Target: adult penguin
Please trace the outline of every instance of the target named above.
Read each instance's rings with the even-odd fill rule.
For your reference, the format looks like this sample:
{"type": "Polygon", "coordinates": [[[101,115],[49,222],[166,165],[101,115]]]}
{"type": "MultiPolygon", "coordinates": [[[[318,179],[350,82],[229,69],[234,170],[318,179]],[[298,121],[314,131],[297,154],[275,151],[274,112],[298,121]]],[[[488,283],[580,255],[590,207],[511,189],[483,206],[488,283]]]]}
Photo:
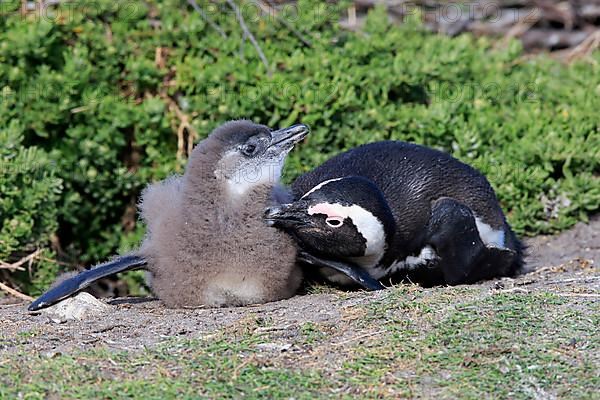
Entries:
{"type": "MultiPolygon", "coordinates": [[[[494,277],[516,275],[523,267],[523,246],[508,224],[493,190],[486,178],[476,170],[446,153],[422,146],[399,141],[385,141],[363,145],[342,153],[296,179],[292,186],[295,202],[270,208],[266,215],[271,224],[293,235],[302,248],[315,256],[356,265],[377,280],[408,277],[425,285],[471,283],[494,277]]],[[[355,284],[348,276],[324,267],[321,271],[328,280],[344,285],[355,284]]]]}

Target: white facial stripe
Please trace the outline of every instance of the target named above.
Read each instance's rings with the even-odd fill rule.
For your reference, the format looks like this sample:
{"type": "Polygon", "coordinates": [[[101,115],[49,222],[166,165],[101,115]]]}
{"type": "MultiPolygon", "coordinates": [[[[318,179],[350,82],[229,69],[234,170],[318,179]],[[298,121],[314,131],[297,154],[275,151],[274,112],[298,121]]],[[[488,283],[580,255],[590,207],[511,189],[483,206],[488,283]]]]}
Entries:
{"type": "Polygon", "coordinates": [[[483,243],[489,246],[504,248],[505,244],[504,236],[505,236],[504,230],[495,230],[489,225],[485,223],[477,217],[475,219],[477,228],[481,239],[483,243]]]}
{"type": "Polygon", "coordinates": [[[333,178],[335,179],[330,179],[322,182],[317,185],[304,194],[301,198],[302,199],[303,199],[312,193],[318,190],[328,183],[340,180],[344,178],[333,178]]]}
{"type": "Polygon", "coordinates": [[[320,214],[324,214],[330,217],[350,218],[358,231],[366,241],[366,245],[365,256],[373,255],[382,256],[385,249],[385,234],[383,225],[372,213],[357,205],[347,206],[336,203],[320,203],[308,208],[308,215],[320,214]]]}

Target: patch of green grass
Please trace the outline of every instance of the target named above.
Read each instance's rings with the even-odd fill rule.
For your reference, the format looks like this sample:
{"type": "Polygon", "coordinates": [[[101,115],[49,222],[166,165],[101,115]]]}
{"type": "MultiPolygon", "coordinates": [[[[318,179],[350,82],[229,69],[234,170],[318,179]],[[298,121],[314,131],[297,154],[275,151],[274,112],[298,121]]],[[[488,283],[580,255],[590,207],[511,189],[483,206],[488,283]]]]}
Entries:
{"type": "Polygon", "coordinates": [[[22,331],[17,334],[19,338],[28,338],[35,337],[37,333],[36,331],[22,331]]]}
{"type": "Polygon", "coordinates": [[[177,398],[196,398],[203,395],[212,398],[284,398],[288,397],[311,398],[324,383],[318,375],[309,371],[283,369],[249,361],[257,337],[247,336],[238,341],[221,339],[213,340],[170,341],[154,349],[150,349],[135,355],[125,352],[113,352],[106,350],[90,351],[73,355],[59,355],[53,358],[37,355],[20,354],[12,357],[10,364],[3,363],[0,367],[1,374],[0,398],[20,397],[33,399],[50,397],[65,398],[142,398],[146,399],[177,398]]]}
{"type": "Polygon", "coordinates": [[[234,326],[204,339],[172,340],[141,352],[119,352],[103,349],[49,357],[24,353],[8,355],[0,363],[0,398],[154,398],[350,398],[383,398],[418,397],[475,399],[484,398],[594,398],[599,385],[598,364],[600,311],[598,304],[541,291],[534,293],[493,293],[479,287],[455,288],[440,288],[430,291],[408,286],[399,286],[388,291],[384,297],[342,309],[344,316],[337,326],[306,322],[298,326],[291,352],[265,351],[259,344],[278,340],[275,336],[284,334],[279,330],[259,329],[277,323],[270,318],[254,317],[245,320],[242,327],[234,326]]]}
{"type": "Polygon", "coordinates": [[[313,344],[324,339],[327,335],[320,326],[312,322],[306,322],[301,326],[300,330],[303,336],[303,344],[313,344]]]}
{"type": "MultiPolygon", "coordinates": [[[[415,309],[420,310],[419,321],[408,318],[408,325],[419,326],[424,330],[405,329],[399,331],[393,323],[389,330],[394,333],[378,341],[375,346],[366,348],[349,365],[353,379],[372,382],[395,381],[391,385],[403,393],[410,389],[411,396],[416,395],[444,398],[479,398],[493,395],[494,398],[548,398],[554,396],[561,398],[593,398],[600,381],[597,373],[598,357],[594,358],[600,339],[597,328],[599,322],[597,305],[587,304],[580,309],[572,308],[572,303],[550,293],[526,294],[496,294],[483,298],[461,302],[456,295],[454,308],[446,309],[443,300],[444,294],[439,292],[435,308],[428,307],[422,308],[422,301],[411,303],[415,309]]],[[[389,310],[393,308],[388,298],[388,305],[379,307],[379,318],[389,320],[389,310]]],[[[460,288],[448,292],[464,291],[471,294],[482,289],[460,288]]],[[[396,298],[397,292],[388,297],[396,298]]]]}

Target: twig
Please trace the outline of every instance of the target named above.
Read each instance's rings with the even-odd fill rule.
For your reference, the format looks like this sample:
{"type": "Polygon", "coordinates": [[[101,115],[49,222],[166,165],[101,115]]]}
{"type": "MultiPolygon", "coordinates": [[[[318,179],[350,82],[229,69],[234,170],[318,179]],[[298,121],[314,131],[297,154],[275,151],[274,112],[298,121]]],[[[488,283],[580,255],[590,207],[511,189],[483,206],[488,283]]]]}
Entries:
{"type": "Polygon", "coordinates": [[[160,96],[166,101],[170,110],[175,113],[180,122],[177,131],[178,143],[177,158],[181,160],[184,156],[189,156],[193,150],[194,140],[198,138],[198,134],[191,124],[189,116],[181,110],[175,101],[167,94],[161,91],[160,96]],[[187,147],[185,146],[184,133],[187,129],[188,132],[187,147]]]}
{"type": "Polygon", "coordinates": [[[263,333],[277,331],[284,331],[289,329],[294,325],[282,325],[280,326],[279,326],[257,327],[254,331],[256,333],[263,333]]]}
{"type": "Polygon", "coordinates": [[[39,255],[43,250],[44,249],[39,249],[14,263],[10,264],[0,260],[0,269],[6,269],[12,271],[24,271],[25,269],[21,266],[26,263],[32,261],[39,256],[39,255]]]}
{"type": "MultiPolygon", "coordinates": [[[[168,76],[158,92],[159,96],[166,102],[169,109],[172,112],[177,116],[179,123],[176,128],[177,132],[178,143],[177,158],[181,159],[185,156],[189,156],[193,150],[194,140],[198,138],[198,134],[190,122],[191,118],[185,113],[181,109],[175,100],[168,94],[167,87],[170,84],[168,76]],[[186,146],[184,133],[188,131],[187,146],[186,146]]],[[[167,68],[167,63],[168,49],[161,47],[157,47],[155,51],[155,64],[158,68],[163,69],[167,68]]],[[[172,124],[172,125],[175,130],[175,124],[172,124]]],[[[147,94],[145,95],[148,97],[151,95],[147,94]]]]}
{"type": "Polygon", "coordinates": [[[202,18],[216,31],[224,38],[226,39],[227,37],[226,33],[213,21],[196,2],[195,0],[188,0],[188,4],[189,4],[193,7],[195,11],[199,13],[202,18]]]}
{"type": "Polygon", "coordinates": [[[265,66],[267,70],[267,74],[270,78],[272,76],[272,72],[268,61],[259,44],[254,36],[250,31],[246,24],[240,9],[233,0],[227,0],[227,2],[234,11],[239,24],[246,36],[251,42],[256,50],[261,60],[265,66]]]}
{"type": "Polygon", "coordinates": [[[352,5],[347,9],[348,17],[348,22],[350,26],[356,26],[357,24],[357,18],[356,7],[353,5],[352,5]]]}
{"type": "Polygon", "coordinates": [[[584,41],[571,50],[566,59],[567,63],[573,62],[575,60],[582,58],[589,57],[592,52],[600,47],[600,30],[597,30],[586,38],[584,41]]]}
{"type": "Polygon", "coordinates": [[[546,281],[547,282],[540,281],[541,283],[550,284],[570,283],[577,282],[582,282],[587,283],[591,281],[599,280],[600,276],[590,276],[592,277],[574,278],[565,279],[546,281]]]}
{"type": "Polygon", "coordinates": [[[573,278],[553,280],[542,280],[544,279],[535,280],[535,279],[522,282],[516,282],[515,285],[518,286],[524,286],[536,283],[545,285],[556,284],[572,283],[577,282],[582,282],[586,283],[597,280],[600,280],[600,276],[589,276],[591,277],[573,278]]]}
{"type": "Polygon", "coordinates": [[[531,16],[528,15],[523,18],[519,19],[516,24],[511,27],[506,33],[502,39],[497,42],[493,47],[496,48],[506,47],[508,43],[512,39],[517,38],[521,36],[535,25],[539,21],[540,17],[540,12],[536,9],[534,14],[531,16]]]}
{"type": "Polygon", "coordinates": [[[13,266],[13,264],[10,264],[0,260],[0,269],[6,269],[12,271],[22,271],[26,270],[22,267],[18,266],[13,266]]]}
{"type": "Polygon", "coordinates": [[[167,65],[166,64],[166,60],[165,56],[167,52],[167,49],[159,46],[160,47],[156,47],[155,52],[155,65],[160,69],[165,69],[167,65]]]}
{"type": "Polygon", "coordinates": [[[257,2],[257,3],[262,10],[269,13],[271,8],[273,10],[273,14],[277,20],[286,27],[307,47],[312,48],[312,43],[304,34],[294,27],[295,26],[284,18],[280,16],[272,2],[268,0],[264,0],[264,5],[262,0],[257,2]],[[269,9],[265,10],[267,5],[269,9]]]}
{"type": "Polygon", "coordinates": [[[256,356],[253,354],[250,356],[242,362],[236,367],[231,375],[230,381],[235,381],[238,377],[240,370],[246,367],[249,363],[257,361],[256,360],[256,356]]]}
{"type": "Polygon", "coordinates": [[[115,325],[111,325],[100,328],[96,330],[93,330],[92,333],[103,333],[107,332],[116,328],[127,328],[127,326],[123,324],[113,324],[115,325]]]}
{"type": "Polygon", "coordinates": [[[556,295],[566,297],[581,297],[596,298],[600,298],[600,294],[588,293],[556,293],[556,295]]]}
{"type": "Polygon", "coordinates": [[[385,330],[379,330],[381,331],[372,332],[356,336],[346,340],[336,343],[332,344],[332,346],[339,346],[358,340],[365,338],[379,335],[385,332],[385,330]]]}
{"type": "Polygon", "coordinates": [[[518,287],[514,287],[514,288],[498,290],[495,290],[492,292],[500,294],[509,293],[521,293],[528,294],[529,292],[528,290],[518,287]]]}
{"type": "Polygon", "coordinates": [[[13,296],[26,301],[31,301],[34,299],[33,298],[22,293],[14,289],[13,289],[1,282],[0,283],[0,290],[2,290],[13,296]]]}

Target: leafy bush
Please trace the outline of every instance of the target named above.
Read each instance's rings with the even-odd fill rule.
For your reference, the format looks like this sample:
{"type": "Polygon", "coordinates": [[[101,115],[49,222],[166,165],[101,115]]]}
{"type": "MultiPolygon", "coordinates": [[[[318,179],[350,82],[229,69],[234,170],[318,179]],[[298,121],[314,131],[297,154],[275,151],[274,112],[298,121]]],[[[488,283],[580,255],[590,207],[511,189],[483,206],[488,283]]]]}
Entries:
{"type": "MultiPolygon", "coordinates": [[[[54,166],[56,178],[46,175],[33,185],[15,175],[2,182],[2,231],[0,255],[7,259],[31,246],[47,246],[49,235],[55,232],[66,255],[86,265],[137,244],[144,230],[135,224],[135,203],[141,189],[147,183],[183,169],[186,140],[200,141],[212,128],[227,120],[244,117],[275,127],[301,121],[310,125],[314,133],[291,155],[286,170],[287,181],[343,150],[362,143],[391,138],[409,140],[448,151],[484,172],[494,186],[513,226],[523,235],[565,229],[598,209],[600,202],[599,162],[600,158],[600,66],[582,62],[566,67],[544,57],[523,59],[519,43],[513,42],[505,48],[496,48],[489,40],[466,35],[452,38],[428,34],[413,20],[402,26],[390,26],[382,9],[372,12],[362,33],[350,33],[337,28],[338,8],[318,2],[302,0],[282,16],[307,34],[313,46],[306,46],[273,15],[260,15],[254,3],[244,3],[243,11],[273,70],[271,77],[248,40],[242,40],[243,35],[233,13],[225,3],[199,3],[228,35],[225,40],[182,0],[116,2],[101,0],[86,8],[85,3],[64,3],[22,16],[17,2],[0,2],[0,128],[2,149],[12,142],[36,162],[54,166]],[[33,199],[46,199],[42,204],[25,198],[6,207],[4,199],[25,188],[33,199]],[[7,220],[27,227],[21,230],[6,228],[7,220]]],[[[5,161],[14,162],[13,151],[2,153],[5,161]]]]}
{"type": "MultiPolygon", "coordinates": [[[[16,263],[35,251],[39,247],[43,248],[47,246],[51,234],[57,229],[57,206],[62,182],[53,176],[51,161],[45,152],[33,146],[25,147],[22,143],[23,138],[18,122],[14,119],[8,126],[0,127],[0,194],[0,259],[9,264],[16,263]]],[[[46,249],[39,256],[38,268],[30,272],[26,270],[27,262],[8,269],[0,269],[4,274],[11,272],[23,282],[28,284],[25,289],[31,292],[38,292],[49,284],[58,270],[52,259],[53,254],[46,249]]]]}

